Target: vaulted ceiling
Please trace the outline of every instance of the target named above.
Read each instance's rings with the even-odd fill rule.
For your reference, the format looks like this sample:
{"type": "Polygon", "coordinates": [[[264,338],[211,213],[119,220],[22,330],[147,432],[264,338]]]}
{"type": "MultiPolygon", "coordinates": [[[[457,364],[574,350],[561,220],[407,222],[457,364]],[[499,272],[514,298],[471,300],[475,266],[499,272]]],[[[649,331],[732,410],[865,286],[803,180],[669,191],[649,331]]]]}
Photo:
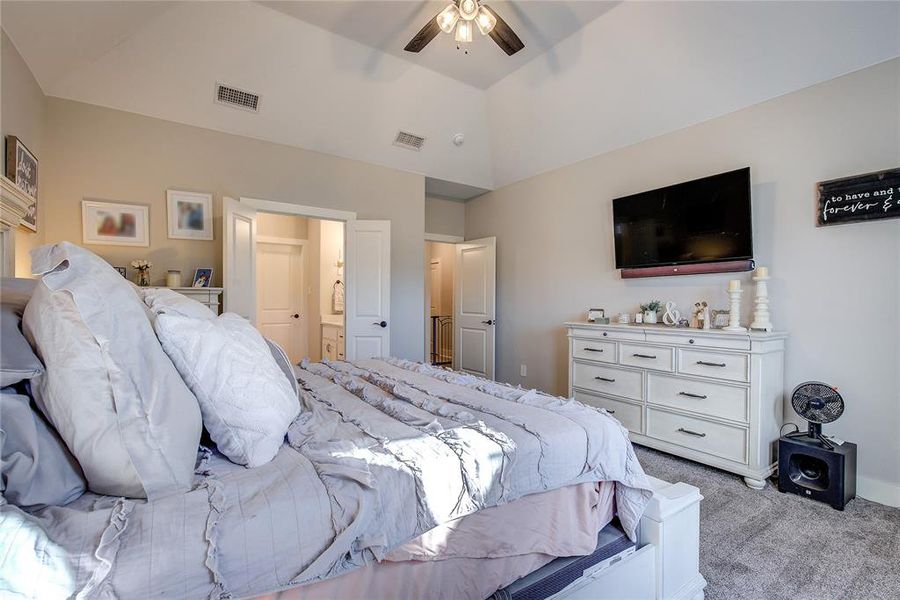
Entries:
{"type": "Polygon", "coordinates": [[[418,55],[401,50],[416,31],[445,5],[444,1],[224,2],[91,1],[35,2],[4,0],[0,5],[0,23],[47,94],[423,173],[428,177],[461,184],[474,193],[721,115],[900,55],[900,2],[695,2],[487,1],[519,34],[527,48],[511,58],[478,33],[467,54],[458,51],[450,35],[441,34],[418,55]],[[216,81],[251,90],[262,96],[258,115],[213,104],[216,81]],[[400,128],[427,138],[420,153],[398,148],[391,143],[400,128]],[[457,147],[450,138],[463,132],[466,143],[457,147]]]}

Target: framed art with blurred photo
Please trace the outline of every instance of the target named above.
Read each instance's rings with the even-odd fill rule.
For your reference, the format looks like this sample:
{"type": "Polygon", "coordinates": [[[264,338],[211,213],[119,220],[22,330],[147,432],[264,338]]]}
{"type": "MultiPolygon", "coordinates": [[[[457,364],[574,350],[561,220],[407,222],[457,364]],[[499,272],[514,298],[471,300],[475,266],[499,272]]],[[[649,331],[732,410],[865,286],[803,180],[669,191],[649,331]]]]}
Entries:
{"type": "Polygon", "coordinates": [[[213,241],[212,214],[212,194],[171,190],[167,190],[168,232],[168,238],[173,239],[202,240],[213,241]]]}
{"type": "Polygon", "coordinates": [[[97,245],[142,246],[149,247],[149,206],[114,203],[89,200],[82,200],[83,243],[97,245]]]}

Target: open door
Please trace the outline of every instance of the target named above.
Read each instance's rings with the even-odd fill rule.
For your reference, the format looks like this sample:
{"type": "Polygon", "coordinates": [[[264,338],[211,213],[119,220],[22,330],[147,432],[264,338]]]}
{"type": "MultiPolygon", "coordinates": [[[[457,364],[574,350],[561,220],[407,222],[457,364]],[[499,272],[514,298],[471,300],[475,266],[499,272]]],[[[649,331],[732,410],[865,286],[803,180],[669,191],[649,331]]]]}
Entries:
{"type": "Polygon", "coordinates": [[[224,311],[240,315],[256,325],[256,257],[257,211],[231,198],[223,197],[223,219],[224,225],[223,248],[223,279],[224,311]]]}
{"type": "Polygon", "coordinates": [[[496,283],[496,237],[491,237],[458,243],[456,249],[454,320],[454,368],[490,379],[494,379],[495,361],[496,283]]]}
{"type": "Polygon", "coordinates": [[[346,258],[345,263],[346,291],[345,314],[345,355],[348,360],[390,356],[390,221],[376,220],[351,220],[346,223],[346,258]]]}

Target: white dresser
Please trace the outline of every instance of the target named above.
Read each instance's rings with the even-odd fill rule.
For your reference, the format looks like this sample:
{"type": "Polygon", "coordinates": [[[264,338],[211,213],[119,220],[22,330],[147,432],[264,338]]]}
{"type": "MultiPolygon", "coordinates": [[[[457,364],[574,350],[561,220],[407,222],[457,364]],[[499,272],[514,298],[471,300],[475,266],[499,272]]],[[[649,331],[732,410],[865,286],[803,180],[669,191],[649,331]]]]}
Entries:
{"type": "Polygon", "coordinates": [[[741,475],[749,487],[761,490],[777,465],[777,443],[782,423],[784,333],[735,333],[716,330],[677,329],[658,325],[598,325],[586,323],[566,323],[569,341],[569,395],[584,403],[608,410],[630,431],[633,442],[706,464],[741,475]]]}
{"type": "Polygon", "coordinates": [[[219,314],[220,300],[223,288],[208,287],[204,288],[196,287],[175,287],[171,288],[167,288],[197,301],[207,306],[217,315],[219,314]]]}

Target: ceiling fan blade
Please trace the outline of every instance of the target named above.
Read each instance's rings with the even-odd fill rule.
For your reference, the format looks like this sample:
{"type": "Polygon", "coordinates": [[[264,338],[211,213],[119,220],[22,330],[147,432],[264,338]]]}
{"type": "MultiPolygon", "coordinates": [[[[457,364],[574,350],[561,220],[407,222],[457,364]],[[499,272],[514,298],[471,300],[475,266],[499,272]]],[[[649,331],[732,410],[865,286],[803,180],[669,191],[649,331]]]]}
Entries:
{"type": "Polygon", "coordinates": [[[496,18],[496,24],[489,34],[494,41],[506,54],[510,56],[523,49],[525,45],[517,35],[501,17],[492,9],[485,5],[481,5],[496,18]]]}
{"type": "Polygon", "coordinates": [[[426,24],[409,42],[404,49],[406,51],[416,53],[420,52],[428,43],[434,39],[441,30],[437,22],[437,15],[426,23],[426,24]]]}

